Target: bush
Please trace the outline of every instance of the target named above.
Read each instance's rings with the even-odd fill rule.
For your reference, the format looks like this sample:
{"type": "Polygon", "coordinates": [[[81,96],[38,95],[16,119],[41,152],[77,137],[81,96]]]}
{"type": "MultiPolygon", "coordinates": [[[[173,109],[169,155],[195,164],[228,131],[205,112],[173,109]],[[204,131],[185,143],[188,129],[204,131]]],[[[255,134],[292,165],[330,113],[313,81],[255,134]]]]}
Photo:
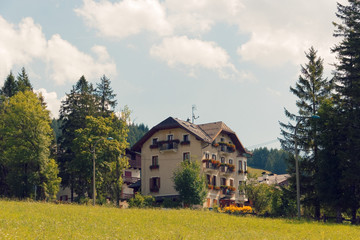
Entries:
{"type": "Polygon", "coordinates": [[[162,204],[162,207],[167,208],[179,208],[181,205],[182,204],[178,201],[174,201],[173,199],[169,198],[165,198],[162,204]]]}
{"type": "Polygon", "coordinates": [[[135,208],[140,208],[151,207],[155,201],[154,197],[149,195],[145,196],[142,195],[138,193],[136,193],[134,198],[131,198],[128,203],[130,208],[137,207],[135,208]]]}
{"type": "Polygon", "coordinates": [[[250,206],[238,207],[234,205],[231,205],[227,207],[224,207],[222,211],[226,213],[238,215],[242,214],[246,214],[253,213],[253,211],[251,207],[250,206]]]}

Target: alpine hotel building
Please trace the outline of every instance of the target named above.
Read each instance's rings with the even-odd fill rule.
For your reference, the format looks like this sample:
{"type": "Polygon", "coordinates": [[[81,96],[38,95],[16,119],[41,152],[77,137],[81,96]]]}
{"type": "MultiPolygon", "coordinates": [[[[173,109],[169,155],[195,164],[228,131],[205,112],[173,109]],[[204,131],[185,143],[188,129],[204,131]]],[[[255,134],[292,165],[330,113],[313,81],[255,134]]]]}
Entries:
{"type": "Polygon", "coordinates": [[[141,193],[144,195],[152,195],[158,200],[166,197],[174,199],[179,195],[174,188],[174,184],[172,180],[173,173],[183,160],[189,159],[201,161],[202,166],[202,170],[206,177],[208,185],[208,192],[204,207],[212,207],[214,204],[221,205],[237,204],[242,206],[246,200],[245,194],[239,191],[239,185],[244,184],[247,178],[247,159],[248,153],[241,143],[235,132],[222,122],[218,122],[203,124],[195,124],[175,118],[169,117],[154,127],[141,138],[132,148],[132,150],[141,153],[141,193]]]}

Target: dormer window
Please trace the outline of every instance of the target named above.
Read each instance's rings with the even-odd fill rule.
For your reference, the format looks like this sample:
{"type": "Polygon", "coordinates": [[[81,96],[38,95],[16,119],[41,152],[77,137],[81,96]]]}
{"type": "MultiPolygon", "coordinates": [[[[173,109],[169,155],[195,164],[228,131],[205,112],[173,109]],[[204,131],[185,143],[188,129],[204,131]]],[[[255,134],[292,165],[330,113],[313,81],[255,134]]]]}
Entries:
{"type": "Polygon", "coordinates": [[[183,135],[183,142],[189,142],[189,135],[187,134],[185,135],[183,135]]]}

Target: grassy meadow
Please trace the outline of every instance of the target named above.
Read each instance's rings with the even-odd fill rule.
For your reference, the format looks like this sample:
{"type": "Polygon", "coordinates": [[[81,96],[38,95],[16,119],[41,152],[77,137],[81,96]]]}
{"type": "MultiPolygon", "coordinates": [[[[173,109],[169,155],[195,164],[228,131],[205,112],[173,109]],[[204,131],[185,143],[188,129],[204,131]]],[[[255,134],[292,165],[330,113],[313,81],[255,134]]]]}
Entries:
{"type": "Polygon", "coordinates": [[[137,209],[120,209],[109,207],[100,207],[72,205],[61,205],[46,203],[6,201],[0,200],[0,239],[348,239],[360,239],[360,226],[327,224],[293,220],[259,218],[251,216],[241,217],[207,211],[195,210],[137,209]]]}
{"type": "Polygon", "coordinates": [[[254,168],[248,166],[247,168],[248,172],[255,176],[256,177],[261,177],[263,172],[265,172],[269,174],[272,172],[266,170],[254,168]]]}

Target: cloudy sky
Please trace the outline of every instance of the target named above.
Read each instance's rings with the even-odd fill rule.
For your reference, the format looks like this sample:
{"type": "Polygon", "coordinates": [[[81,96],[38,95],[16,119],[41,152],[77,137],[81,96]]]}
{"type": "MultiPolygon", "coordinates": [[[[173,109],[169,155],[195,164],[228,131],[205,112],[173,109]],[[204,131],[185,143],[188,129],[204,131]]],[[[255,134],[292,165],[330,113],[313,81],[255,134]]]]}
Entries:
{"type": "MultiPolygon", "coordinates": [[[[326,78],[330,76],[335,58],[329,50],[339,40],[332,37],[336,9],[336,0],[181,0],[32,0],[0,1],[0,86],[11,70],[16,75],[24,65],[35,89],[43,93],[53,116],[57,117],[61,100],[83,74],[94,85],[104,73],[112,82],[112,87],[117,96],[119,112],[126,104],[132,111],[132,122],[145,124],[151,127],[170,116],[185,120],[191,117],[192,105],[196,105],[198,118],[195,123],[222,121],[232,128],[246,147],[262,144],[278,139],[280,131],[278,121],[286,121],[283,112],[284,107],[295,113],[295,99],[288,90],[297,81],[301,64],[307,63],[304,53],[313,45],[324,60],[326,78]]],[[[266,147],[278,147],[279,143],[271,143],[266,147]]]]}

